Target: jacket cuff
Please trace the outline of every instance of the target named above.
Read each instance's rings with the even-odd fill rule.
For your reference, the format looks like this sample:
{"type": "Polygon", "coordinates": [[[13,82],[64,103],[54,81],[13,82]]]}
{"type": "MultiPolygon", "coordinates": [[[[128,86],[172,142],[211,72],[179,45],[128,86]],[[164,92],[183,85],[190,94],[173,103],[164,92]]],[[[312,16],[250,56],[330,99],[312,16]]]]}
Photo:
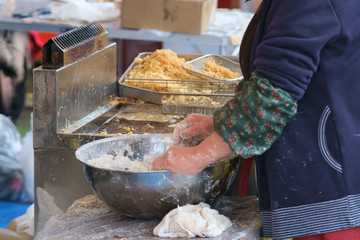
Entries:
{"type": "Polygon", "coordinates": [[[280,135],[285,125],[297,112],[297,103],[288,92],[273,86],[268,80],[253,73],[249,81],[242,81],[238,84],[236,93],[234,98],[226,103],[223,107],[217,110],[214,115],[214,124],[215,130],[219,135],[223,137],[233,151],[239,153],[242,157],[247,158],[256,155],[260,155],[267,150],[280,135]]]}

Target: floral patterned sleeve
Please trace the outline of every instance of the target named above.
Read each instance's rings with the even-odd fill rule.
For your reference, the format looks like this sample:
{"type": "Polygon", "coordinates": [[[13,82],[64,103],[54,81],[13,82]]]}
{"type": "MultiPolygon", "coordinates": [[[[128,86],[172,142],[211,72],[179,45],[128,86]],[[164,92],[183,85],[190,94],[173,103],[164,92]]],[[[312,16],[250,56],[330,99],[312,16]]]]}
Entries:
{"type": "Polygon", "coordinates": [[[226,103],[223,107],[215,112],[214,117],[214,121],[215,131],[223,137],[233,151],[239,153],[242,157],[247,158],[256,155],[260,155],[268,149],[281,133],[286,123],[297,113],[297,103],[289,93],[279,88],[274,87],[268,80],[253,73],[249,81],[240,81],[234,98],[226,103]]]}

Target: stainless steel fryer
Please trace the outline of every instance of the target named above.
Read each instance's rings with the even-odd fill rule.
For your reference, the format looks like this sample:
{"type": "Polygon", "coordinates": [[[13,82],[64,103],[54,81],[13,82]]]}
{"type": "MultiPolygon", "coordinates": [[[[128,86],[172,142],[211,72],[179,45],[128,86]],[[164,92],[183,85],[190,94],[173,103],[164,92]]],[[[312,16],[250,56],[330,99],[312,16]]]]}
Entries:
{"type": "MultiPolygon", "coordinates": [[[[92,192],[91,188],[84,176],[82,167],[75,157],[75,151],[84,144],[98,139],[125,134],[157,133],[161,130],[165,133],[171,133],[176,122],[181,120],[187,113],[196,112],[211,114],[215,108],[209,107],[160,105],[127,98],[119,97],[119,87],[116,75],[116,44],[107,42],[107,32],[96,23],[91,23],[78,29],[74,29],[69,33],[59,36],[68,44],[56,49],[66,56],[67,52],[77,53],[75,60],[56,67],[47,63],[45,58],[42,66],[35,68],[33,74],[34,84],[33,91],[34,165],[35,177],[34,182],[36,194],[37,188],[42,188],[54,198],[55,204],[65,211],[74,201],[92,192]],[[134,119],[126,122],[125,114],[142,113],[146,115],[155,114],[168,116],[168,119],[159,124],[159,121],[143,121],[134,119]],[[99,42],[104,45],[100,48],[90,46],[99,42]],[[86,45],[88,51],[79,51],[86,45]],[[73,38],[82,39],[74,43],[73,38]],[[89,32],[93,33],[86,36],[83,35],[89,32]]],[[[41,228],[43,221],[39,223],[39,203],[35,193],[35,226],[37,232],[41,228]]],[[[54,44],[56,39],[51,39],[54,44]]]]}
{"type": "MultiPolygon", "coordinates": [[[[82,134],[73,134],[73,130],[105,113],[117,104],[109,100],[117,96],[116,72],[116,44],[105,42],[102,49],[92,48],[92,52],[75,51],[90,42],[95,42],[94,38],[102,41],[107,32],[96,22],[71,31],[71,34],[61,35],[63,41],[68,43],[65,47],[57,48],[57,51],[63,51],[64,56],[70,45],[73,52],[77,52],[76,60],[66,65],[55,68],[44,60],[43,65],[35,69],[33,73],[33,92],[34,164],[35,177],[34,182],[36,192],[37,188],[42,188],[52,196],[59,207],[64,210],[76,199],[92,192],[83,175],[81,167],[76,161],[74,154],[75,150],[84,143],[97,138],[97,136],[82,134]],[[81,42],[74,43],[73,38],[78,38],[86,33],[92,37],[83,36],[81,42]]],[[[37,230],[39,207],[37,197],[35,193],[35,226],[37,230]]],[[[50,41],[55,42],[56,38],[50,41]]]]}
{"type": "MultiPolygon", "coordinates": [[[[64,212],[75,200],[93,192],[85,177],[81,164],[75,159],[75,151],[84,144],[98,139],[125,134],[162,133],[171,133],[177,121],[181,120],[184,116],[166,115],[167,119],[160,122],[155,119],[160,119],[164,115],[162,106],[128,98],[118,97],[119,92],[116,74],[116,43],[107,43],[107,33],[98,23],[94,22],[56,37],[66,44],[56,45],[58,39],[52,39],[43,47],[56,50],[56,54],[48,51],[49,55],[64,55],[59,58],[60,66],[56,68],[54,58],[43,58],[43,65],[34,69],[33,76],[34,82],[33,91],[34,165],[35,177],[34,181],[35,191],[39,188],[43,189],[54,198],[55,204],[64,212]],[[137,119],[127,120],[126,115],[140,113],[147,116],[153,114],[155,120],[142,121],[137,119]],[[77,53],[70,62],[63,61],[67,54],[77,53]],[[99,40],[103,46],[98,48],[99,40]],[[87,45],[86,51],[81,50],[87,45]],[[75,42],[74,39],[81,39],[75,42]]],[[[44,219],[39,220],[39,200],[35,193],[35,226],[37,232],[42,227],[44,219]]]]}

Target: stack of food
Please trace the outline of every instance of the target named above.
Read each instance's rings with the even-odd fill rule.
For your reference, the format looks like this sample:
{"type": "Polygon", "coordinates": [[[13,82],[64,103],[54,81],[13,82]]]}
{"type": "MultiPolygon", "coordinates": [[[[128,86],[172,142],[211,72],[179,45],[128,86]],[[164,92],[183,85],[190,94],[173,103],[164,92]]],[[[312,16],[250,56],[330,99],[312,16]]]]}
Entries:
{"type": "Polygon", "coordinates": [[[229,83],[225,81],[211,81],[207,76],[215,77],[219,79],[231,79],[240,77],[240,73],[236,73],[225,67],[218,64],[211,58],[206,60],[202,69],[198,70],[203,75],[193,74],[182,67],[186,65],[188,69],[192,67],[185,58],[180,57],[174,52],[169,49],[160,49],[142,58],[138,57],[134,59],[134,64],[123,83],[127,85],[163,93],[176,93],[174,94],[162,94],[162,104],[171,104],[180,105],[197,104],[218,107],[224,103],[215,99],[210,95],[232,91],[233,83],[229,83]]]}
{"type": "Polygon", "coordinates": [[[143,58],[135,58],[136,65],[134,66],[129,74],[129,78],[152,79],[178,79],[197,80],[201,80],[201,78],[194,76],[190,74],[184,69],[182,67],[186,62],[185,58],[178,57],[178,55],[174,52],[169,49],[157,49],[154,53],[143,58]]]}

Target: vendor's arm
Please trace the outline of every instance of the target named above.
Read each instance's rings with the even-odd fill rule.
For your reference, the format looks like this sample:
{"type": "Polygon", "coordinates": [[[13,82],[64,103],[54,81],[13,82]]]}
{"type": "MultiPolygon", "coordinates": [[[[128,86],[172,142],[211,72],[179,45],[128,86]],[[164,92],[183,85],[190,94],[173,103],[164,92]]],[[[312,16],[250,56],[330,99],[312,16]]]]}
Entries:
{"type": "Polygon", "coordinates": [[[253,73],[250,81],[241,82],[238,86],[236,96],[223,107],[214,113],[214,124],[215,130],[229,145],[234,152],[238,153],[245,158],[261,154],[268,149],[281,133],[282,130],[291,117],[295,115],[297,110],[297,106],[296,102],[289,93],[279,88],[274,87],[268,80],[253,73]]]}
{"type": "MultiPolygon", "coordinates": [[[[241,82],[238,86],[236,96],[223,107],[216,112],[214,116],[214,122],[215,130],[198,145],[191,147],[186,147],[178,145],[174,145],[161,156],[154,160],[152,170],[163,170],[165,169],[184,174],[195,174],[204,169],[207,165],[215,162],[224,157],[233,151],[246,158],[254,155],[258,155],[267,150],[280,134],[284,126],[295,113],[297,105],[295,100],[289,94],[283,90],[273,86],[265,79],[254,74],[250,81],[241,82]]],[[[187,131],[188,134],[192,133],[191,128],[201,129],[201,123],[195,124],[196,120],[200,120],[199,115],[191,115],[181,124],[188,126],[173,132],[187,131]]],[[[202,116],[204,123],[209,121],[204,120],[209,117],[202,116]]],[[[206,127],[206,129],[212,129],[212,127],[206,127]]],[[[181,135],[177,132],[176,136],[181,135]]],[[[210,126],[213,124],[206,124],[210,126]]]]}
{"type": "Polygon", "coordinates": [[[209,164],[213,163],[231,153],[232,151],[229,146],[217,133],[214,132],[198,145],[193,147],[185,147],[177,145],[172,146],[161,156],[154,160],[152,167],[153,170],[162,170],[166,169],[175,172],[183,174],[195,174],[201,171],[209,164]]]}
{"type": "Polygon", "coordinates": [[[192,113],[187,118],[176,124],[176,126],[172,135],[174,145],[178,145],[182,146],[191,147],[197,145],[207,137],[214,132],[213,115],[207,115],[192,113]]]}
{"type": "MultiPolygon", "coordinates": [[[[165,169],[184,174],[194,174],[199,172],[204,169],[207,165],[215,162],[224,157],[233,151],[244,157],[249,157],[253,155],[258,155],[267,150],[280,134],[287,121],[295,114],[297,105],[295,100],[286,92],[271,85],[266,79],[253,75],[250,81],[241,82],[238,86],[236,96],[223,107],[216,112],[214,116],[214,123],[216,132],[213,132],[198,145],[193,147],[187,147],[174,145],[161,156],[154,160],[152,170],[163,170],[165,169]]],[[[200,120],[199,115],[192,115],[183,122],[184,127],[173,133],[187,130],[188,134],[192,133],[191,128],[201,129],[201,123],[195,124],[193,120],[200,120]]],[[[210,126],[205,129],[212,129],[211,124],[205,124],[210,126]]],[[[177,133],[178,139],[181,134],[177,133]]],[[[202,118],[208,119],[204,115],[202,118]]]]}

